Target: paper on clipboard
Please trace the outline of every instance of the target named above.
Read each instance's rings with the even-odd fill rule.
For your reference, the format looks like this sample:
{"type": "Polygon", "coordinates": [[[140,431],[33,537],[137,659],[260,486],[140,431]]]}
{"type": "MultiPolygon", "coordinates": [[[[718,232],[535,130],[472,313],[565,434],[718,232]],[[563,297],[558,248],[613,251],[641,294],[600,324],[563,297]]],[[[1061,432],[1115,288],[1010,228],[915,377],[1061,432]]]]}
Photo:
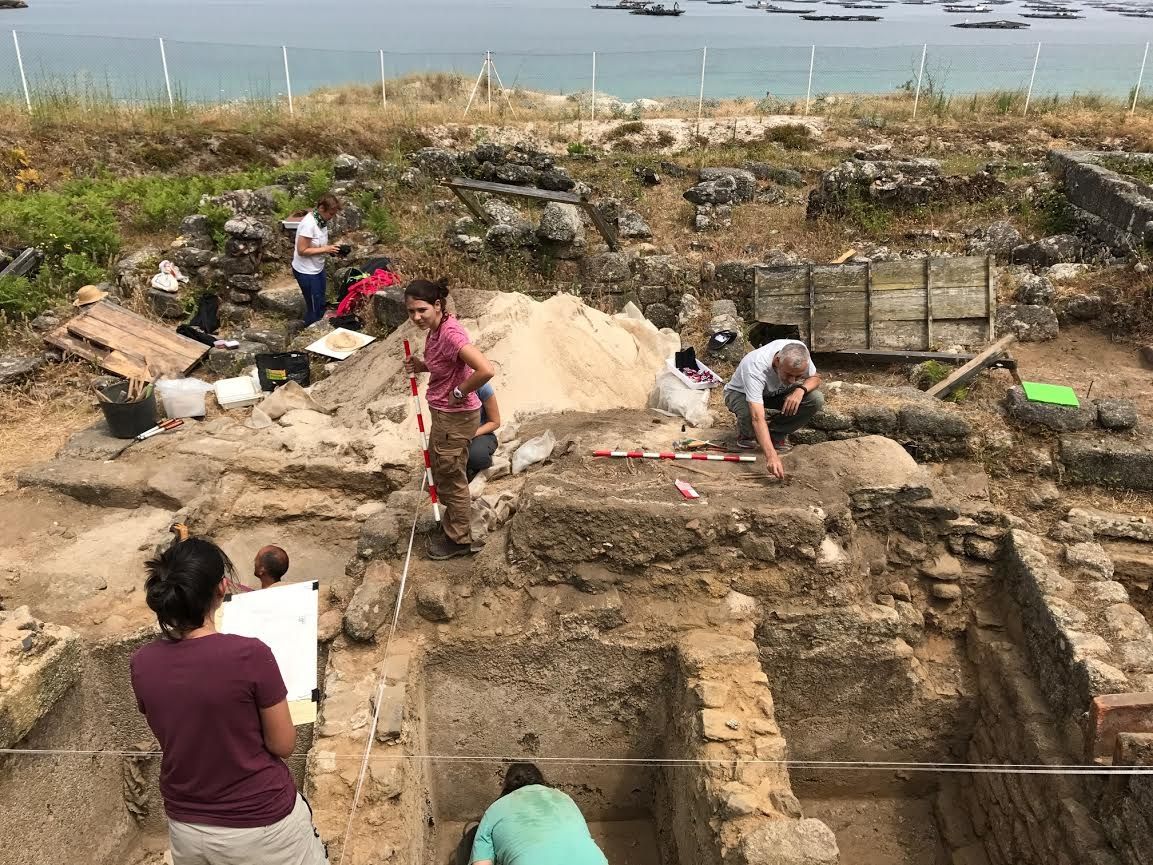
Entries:
{"type": "MultiPolygon", "coordinates": [[[[309,581],[229,596],[221,608],[220,631],[259,639],[270,648],[278,664],[288,692],[287,699],[291,704],[297,701],[315,702],[318,692],[317,664],[318,660],[317,628],[319,591],[317,582],[309,581]]],[[[294,722],[300,713],[294,714],[294,722]]]]}

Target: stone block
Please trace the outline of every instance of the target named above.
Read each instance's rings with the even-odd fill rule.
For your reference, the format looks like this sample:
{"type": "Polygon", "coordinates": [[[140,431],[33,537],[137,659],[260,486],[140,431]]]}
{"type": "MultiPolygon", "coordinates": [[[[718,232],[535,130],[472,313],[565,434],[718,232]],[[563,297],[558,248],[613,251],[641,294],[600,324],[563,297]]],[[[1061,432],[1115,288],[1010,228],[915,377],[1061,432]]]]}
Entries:
{"type": "Polygon", "coordinates": [[[731,202],[713,202],[716,203],[737,203],[753,201],[758,189],[757,179],[751,172],[744,169],[725,167],[714,167],[712,168],[702,168],[699,172],[699,180],[705,183],[731,178],[735,186],[731,202]]]}
{"type": "Polygon", "coordinates": [[[810,422],[813,428],[825,431],[841,431],[851,429],[854,423],[854,419],[850,414],[831,408],[827,405],[814,415],[810,422]]]}
{"type": "Polygon", "coordinates": [[[632,275],[628,254],[617,252],[604,252],[584,257],[581,263],[582,278],[585,282],[598,283],[617,283],[629,280],[632,275]]]}
{"type": "Polygon", "coordinates": [[[304,300],[301,290],[296,285],[288,285],[280,287],[264,289],[256,294],[255,305],[261,309],[289,317],[299,319],[303,318],[305,310],[304,300]]]}
{"type": "Polygon", "coordinates": [[[1145,516],[1136,516],[1103,511],[1089,508],[1074,508],[1069,511],[1068,519],[1071,524],[1085,527],[1093,535],[1121,539],[1128,539],[1146,542],[1153,542],[1153,518],[1145,516]]]}
{"type": "Polygon", "coordinates": [[[183,299],[180,295],[163,291],[153,288],[148,288],[147,301],[150,308],[157,316],[171,320],[177,320],[184,319],[188,314],[185,309],[183,299]]]}
{"type": "Polygon", "coordinates": [[[800,172],[792,169],[774,166],[763,162],[746,162],[742,168],[751,173],[757,180],[769,181],[782,186],[800,188],[806,185],[804,177],[800,172]]]}
{"type": "Polygon", "coordinates": [[[776,819],[764,823],[741,838],[735,859],[736,865],[836,865],[839,860],[839,851],[834,833],[823,823],[815,819],[792,820],[788,819],[776,819]]]}
{"type": "Polygon", "coordinates": [[[1103,399],[1094,401],[1097,409],[1097,422],[1102,428],[1111,430],[1122,431],[1134,428],[1139,420],[1135,404],[1129,399],[1103,399]]]}
{"type": "Polygon", "coordinates": [[[1153,693],[1107,694],[1093,697],[1090,707],[1085,744],[1085,757],[1088,762],[1094,762],[1097,758],[1113,756],[1119,733],[1153,733],[1153,693]]]}
{"type": "Polygon", "coordinates": [[[10,611],[0,611],[0,737],[0,748],[13,748],[46,715],[77,680],[81,671],[80,641],[76,634],[67,627],[43,623],[33,618],[27,606],[10,611]]]}
{"type": "Polygon", "coordinates": [[[937,403],[928,403],[902,406],[899,413],[899,426],[902,431],[912,437],[922,437],[952,439],[966,437],[970,431],[970,424],[957,412],[937,403]]]}
{"type": "Polygon", "coordinates": [[[0,356],[0,387],[21,383],[32,376],[44,365],[45,361],[41,354],[33,357],[11,356],[0,356]]]}
{"type": "Polygon", "coordinates": [[[1114,573],[1114,565],[1099,543],[1092,542],[1085,542],[1069,545],[1065,549],[1065,559],[1072,566],[1083,572],[1090,574],[1103,580],[1111,580],[1114,573]]]}
{"type": "Polygon", "coordinates": [[[1059,455],[1060,461],[1064,468],[1066,479],[1074,483],[1093,484],[1116,488],[1140,490],[1153,490],[1153,445],[1148,440],[1128,441],[1117,439],[1100,440],[1092,435],[1066,435],[1061,438],[1059,455]]]}
{"type": "Polygon", "coordinates": [[[1008,390],[1006,397],[1006,406],[1009,416],[1022,425],[1041,427],[1060,432],[1079,431],[1090,427],[1096,420],[1096,409],[1085,406],[1077,408],[1030,401],[1020,386],[1014,386],[1008,390]]]}
{"type": "Polygon", "coordinates": [[[343,622],[344,633],[351,639],[360,642],[369,642],[374,640],[378,630],[392,614],[395,593],[393,583],[373,581],[363,583],[356,590],[345,612],[343,622]]]}
{"type": "Polygon", "coordinates": [[[897,431],[898,418],[895,410],[883,405],[866,403],[854,406],[851,411],[856,427],[861,431],[866,433],[884,435],[891,435],[897,431]]]}
{"type": "Polygon", "coordinates": [[[675,329],[678,324],[677,314],[671,307],[664,303],[651,303],[644,307],[644,316],[658,328],[662,328],[675,329]]]}
{"type": "Polygon", "coordinates": [[[1021,304],[999,305],[996,315],[996,332],[997,338],[1012,333],[1022,342],[1043,341],[1056,338],[1059,331],[1058,319],[1054,311],[1045,306],[1021,304]]]}
{"type": "Polygon", "coordinates": [[[1075,235],[1056,235],[1016,247],[1012,253],[1013,263],[1031,265],[1037,267],[1050,267],[1059,263],[1076,261],[1080,257],[1082,249],[1081,242],[1075,235]]]}
{"type": "Polygon", "coordinates": [[[378,323],[389,332],[393,331],[404,323],[408,317],[404,297],[403,289],[396,287],[390,287],[377,292],[372,298],[372,309],[373,315],[378,323]]]}
{"type": "Polygon", "coordinates": [[[451,621],[455,614],[455,599],[452,594],[450,585],[442,581],[436,581],[420,585],[417,594],[417,613],[431,622],[446,622],[451,621]]]}

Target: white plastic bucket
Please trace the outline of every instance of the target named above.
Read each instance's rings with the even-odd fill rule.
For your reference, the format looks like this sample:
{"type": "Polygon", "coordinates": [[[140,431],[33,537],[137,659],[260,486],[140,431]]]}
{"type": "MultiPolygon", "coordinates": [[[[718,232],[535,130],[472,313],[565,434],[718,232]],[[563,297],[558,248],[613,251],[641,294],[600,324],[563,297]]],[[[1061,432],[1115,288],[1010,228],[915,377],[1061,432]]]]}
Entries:
{"type": "Polygon", "coordinates": [[[184,378],[180,379],[162,379],[157,381],[155,387],[161,398],[167,417],[172,419],[179,418],[202,417],[206,414],[205,394],[214,389],[212,385],[194,378],[184,378]]]}

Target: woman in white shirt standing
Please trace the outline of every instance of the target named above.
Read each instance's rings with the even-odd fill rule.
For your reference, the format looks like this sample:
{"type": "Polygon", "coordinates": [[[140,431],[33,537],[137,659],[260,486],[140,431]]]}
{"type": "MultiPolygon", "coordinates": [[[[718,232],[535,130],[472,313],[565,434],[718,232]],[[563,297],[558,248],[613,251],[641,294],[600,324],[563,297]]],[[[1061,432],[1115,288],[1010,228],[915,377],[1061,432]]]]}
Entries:
{"type": "Polygon", "coordinates": [[[301,289],[305,304],[304,325],[308,326],[323,318],[326,310],[327,279],[325,271],[326,255],[339,253],[339,246],[329,244],[328,223],[341,211],[341,204],[334,194],[328,193],[321,198],[314,209],[302,218],[297,228],[292,266],[293,273],[301,289]]]}

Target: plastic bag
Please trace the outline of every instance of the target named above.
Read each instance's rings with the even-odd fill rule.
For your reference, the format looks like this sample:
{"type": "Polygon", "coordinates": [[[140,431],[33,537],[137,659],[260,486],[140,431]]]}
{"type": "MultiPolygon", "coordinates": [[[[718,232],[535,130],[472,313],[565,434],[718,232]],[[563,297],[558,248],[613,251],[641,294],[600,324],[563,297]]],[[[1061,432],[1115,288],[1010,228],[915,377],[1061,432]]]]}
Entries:
{"type": "Polygon", "coordinates": [[[178,379],[160,379],[155,384],[156,391],[161,398],[168,418],[203,417],[206,413],[205,395],[214,389],[213,385],[194,378],[182,378],[178,379]]]}
{"type": "Polygon", "coordinates": [[[712,425],[712,415],[708,410],[709,390],[695,390],[688,387],[670,370],[666,370],[657,376],[648,401],[648,407],[664,414],[682,418],[695,427],[707,427],[712,425]]]}
{"type": "Polygon", "coordinates": [[[526,442],[517,449],[512,460],[512,474],[518,474],[535,464],[543,462],[550,458],[557,443],[556,438],[550,430],[526,442]]]}

